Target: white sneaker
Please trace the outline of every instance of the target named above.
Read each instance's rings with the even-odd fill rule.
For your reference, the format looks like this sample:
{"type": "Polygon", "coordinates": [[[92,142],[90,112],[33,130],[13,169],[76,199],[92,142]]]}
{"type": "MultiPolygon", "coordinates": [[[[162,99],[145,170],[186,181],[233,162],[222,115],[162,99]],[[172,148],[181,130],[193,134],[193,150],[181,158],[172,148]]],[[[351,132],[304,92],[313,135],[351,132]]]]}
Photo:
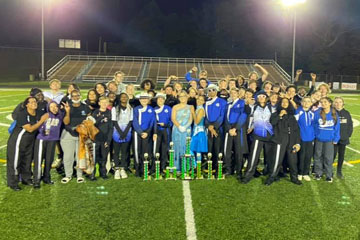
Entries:
{"type": "Polygon", "coordinates": [[[311,179],[309,175],[304,175],[303,178],[304,180],[309,182],[310,180],[311,182],[311,179]]]}
{"type": "Polygon", "coordinates": [[[117,169],[115,172],[114,176],[114,180],[115,179],[117,180],[121,178],[120,174],[120,170],[117,169]]]}
{"type": "Polygon", "coordinates": [[[301,181],[302,181],[303,177],[302,175],[298,175],[298,180],[301,181]]]}
{"type": "Polygon", "coordinates": [[[128,178],[128,176],[125,170],[122,168],[120,171],[120,175],[122,179],[124,179],[128,178]]]}

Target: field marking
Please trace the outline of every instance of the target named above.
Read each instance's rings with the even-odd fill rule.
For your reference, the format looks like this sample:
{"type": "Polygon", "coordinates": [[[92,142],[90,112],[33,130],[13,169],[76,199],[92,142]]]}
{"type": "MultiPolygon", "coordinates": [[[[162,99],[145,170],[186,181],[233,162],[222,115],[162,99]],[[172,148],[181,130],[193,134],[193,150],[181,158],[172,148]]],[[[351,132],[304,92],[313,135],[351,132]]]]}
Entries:
{"type": "Polygon", "coordinates": [[[6,120],[7,119],[11,121],[13,121],[12,116],[12,114],[10,114],[6,116],[6,120]]]}
{"type": "Polygon", "coordinates": [[[352,121],[353,119],[353,127],[358,127],[360,124],[360,122],[357,120],[353,118],[352,121]]]}
{"type": "Polygon", "coordinates": [[[29,95],[25,93],[23,94],[17,94],[13,95],[1,96],[0,99],[5,98],[19,96],[29,95]]]}
{"type": "Polygon", "coordinates": [[[10,127],[10,124],[0,123],[0,126],[6,127],[10,127]]]}
{"type": "Polygon", "coordinates": [[[6,147],[8,145],[2,145],[4,146],[0,146],[0,149],[2,149],[6,147]]]}
{"type": "Polygon", "coordinates": [[[348,146],[345,147],[348,148],[348,149],[357,153],[360,154],[360,151],[359,151],[348,146]]]}
{"type": "Polygon", "coordinates": [[[197,240],[195,223],[194,217],[194,213],[192,205],[192,201],[191,197],[190,186],[189,181],[183,181],[183,185],[184,205],[185,214],[186,230],[186,235],[188,240],[197,240]]]}
{"type": "Polygon", "coordinates": [[[0,114],[11,113],[14,111],[6,111],[4,112],[0,112],[0,114]]]}
{"type": "Polygon", "coordinates": [[[13,108],[17,106],[18,105],[11,105],[13,106],[1,107],[0,110],[14,109],[13,108]]]}

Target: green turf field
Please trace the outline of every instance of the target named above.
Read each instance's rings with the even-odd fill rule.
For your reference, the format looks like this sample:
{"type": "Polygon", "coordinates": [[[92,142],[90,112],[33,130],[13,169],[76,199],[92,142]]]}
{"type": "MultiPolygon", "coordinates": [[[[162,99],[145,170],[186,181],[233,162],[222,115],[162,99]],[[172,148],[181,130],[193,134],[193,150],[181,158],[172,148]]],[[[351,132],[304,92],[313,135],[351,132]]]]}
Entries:
{"type": "MultiPolygon", "coordinates": [[[[67,186],[60,183],[61,176],[53,172],[52,176],[56,183],[52,186],[43,185],[39,191],[22,185],[23,191],[15,192],[6,187],[6,166],[1,162],[0,167],[0,239],[187,239],[182,181],[154,181],[146,182],[132,176],[125,180],[101,180],[79,184],[72,180],[67,186]]],[[[335,179],[333,183],[322,181],[303,182],[303,186],[297,186],[284,179],[269,186],[263,186],[264,177],[253,180],[247,185],[239,184],[234,176],[222,181],[215,181],[202,180],[190,182],[190,187],[197,239],[360,239],[360,163],[352,167],[344,165],[345,180],[335,179]]],[[[0,90],[0,159],[6,159],[7,126],[11,122],[7,117],[15,106],[27,96],[28,90],[0,90]]],[[[360,160],[360,127],[355,127],[350,147],[354,150],[347,149],[346,161],[360,160]]],[[[342,94],[345,100],[345,106],[353,115],[353,119],[360,121],[360,96],[342,94]]]]}

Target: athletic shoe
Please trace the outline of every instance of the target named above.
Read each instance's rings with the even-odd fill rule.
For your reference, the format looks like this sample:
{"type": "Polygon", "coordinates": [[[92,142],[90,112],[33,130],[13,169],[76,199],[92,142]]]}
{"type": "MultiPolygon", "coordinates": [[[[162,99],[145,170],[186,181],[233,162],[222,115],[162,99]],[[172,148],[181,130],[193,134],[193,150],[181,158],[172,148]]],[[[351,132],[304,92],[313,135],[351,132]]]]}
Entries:
{"type": "Polygon", "coordinates": [[[311,181],[311,179],[309,175],[303,175],[303,179],[306,181],[311,181]]]}
{"type": "Polygon", "coordinates": [[[84,181],[85,181],[83,177],[78,177],[77,179],[77,183],[84,183],[84,181]]]}
{"type": "Polygon", "coordinates": [[[303,177],[302,175],[298,175],[297,179],[300,181],[302,181],[303,177]]]}
{"type": "Polygon", "coordinates": [[[344,179],[344,177],[342,173],[343,172],[337,172],[337,178],[340,179],[344,179]]]}
{"type": "Polygon", "coordinates": [[[124,179],[128,178],[128,176],[125,170],[124,169],[123,167],[120,171],[120,176],[123,180],[124,179]]]}
{"type": "Polygon", "coordinates": [[[61,183],[66,184],[73,178],[68,177],[64,177],[63,179],[62,177],[61,183]]]}
{"type": "Polygon", "coordinates": [[[250,182],[251,178],[244,177],[241,181],[243,184],[246,184],[250,182]]]}
{"type": "Polygon", "coordinates": [[[269,186],[274,182],[274,178],[270,177],[266,179],[268,180],[265,181],[265,185],[269,186]]]}
{"type": "Polygon", "coordinates": [[[35,190],[36,189],[40,189],[40,182],[35,182],[33,186],[35,190]]]}
{"type": "Polygon", "coordinates": [[[119,180],[117,179],[121,179],[120,171],[118,168],[115,172],[114,177],[114,179],[119,180]]]}
{"type": "Polygon", "coordinates": [[[317,175],[315,176],[315,180],[321,180],[321,176],[317,175]]]}
{"type": "Polygon", "coordinates": [[[333,182],[333,178],[331,178],[327,177],[326,180],[327,182],[332,183],[333,182]]]}
{"type": "Polygon", "coordinates": [[[293,179],[292,181],[291,179],[291,182],[297,185],[302,185],[302,182],[301,181],[297,179],[293,179]]]}
{"type": "Polygon", "coordinates": [[[18,191],[23,190],[17,185],[15,186],[11,186],[10,188],[15,191],[18,191]]]}
{"type": "Polygon", "coordinates": [[[60,166],[62,159],[58,158],[54,160],[51,166],[53,168],[58,168],[60,166]]]}

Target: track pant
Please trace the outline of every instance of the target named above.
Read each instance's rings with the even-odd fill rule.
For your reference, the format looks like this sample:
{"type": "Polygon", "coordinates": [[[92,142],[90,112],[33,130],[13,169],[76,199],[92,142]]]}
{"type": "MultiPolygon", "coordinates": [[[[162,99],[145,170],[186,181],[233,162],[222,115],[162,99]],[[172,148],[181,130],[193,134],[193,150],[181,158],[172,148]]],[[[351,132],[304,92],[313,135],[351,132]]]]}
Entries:
{"type": "MultiPolygon", "coordinates": [[[[169,152],[169,147],[170,137],[166,129],[162,130],[160,130],[158,129],[157,135],[157,139],[154,144],[154,148],[153,155],[154,157],[156,153],[160,153],[160,171],[162,171],[165,169],[167,161],[168,161],[169,157],[168,150],[169,152]]],[[[153,163],[152,166],[152,171],[155,171],[155,163],[153,163]]],[[[155,162],[155,157],[154,160],[155,162]]]]}
{"type": "MultiPolygon", "coordinates": [[[[143,176],[144,168],[144,154],[146,153],[148,154],[148,158],[149,164],[151,163],[152,155],[151,147],[150,138],[151,135],[148,135],[144,140],[135,130],[134,133],[134,150],[135,160],[134,164],[137,176],[141,177],[143,176]]],[[[149,168],[150,170],[150,165],[149,168]]]]}
{"type": "Polygon", "coordinates": [[[321,176],[322,176],[324,172],[327,178],[331,178],[332,176],[333,166],[332,168],[334,153],[334,146],[332,142],[323,142],[316,140],[315,141],[315,148],[314,159],[315,171],[316,175],[321,176]]]}
{"type": "Polygon", "coordinates": [[[346,147],[347,146],[343,144],[339,144],[339,143],[335,145],[334,146],[334,160],[335,160],[337,153],[338,155],[338,159],[337,172],[340,173],[341,173],[344,160],[345,153],[346,147]]]}
{"type": "Polygon", "coordinates": [[[113,142],[113,146],[114,152],[113,156],[114,158],[115,168],[120,168],[118,167],[126,168],[129,166],[130,162],[130,157],[129,159],[131,142],[128,142],[118,143],[114,141],[113,142]]]}
{"type": "MultiPolygon", "coordinates": [[[[76,162],[77,164],[78,158],[78,144],[79,142],[78,137],[75,137],[65,130],[63,130],[61,136],[60,143],[64,153],[63,158],[65,174],[65,176],[71,178],[73,174],[74,162],[76,162]]],[[[82,177],[82,171],[81,169],[77,169],[77,178],[82,177]]]]}
{"type": "Polygon", "coordinates": [[[283,162],[286,156],[287,165],[289,166],[291,180],[293,180],[297,179],[298,172],[297,165],[297,153],[292,152],[292,146],[289,146],[289,135],[283,137],[280,144],[276,144],[275,153],[275,158],[270,167],[271,171],[269,177],[274,178],[277,176],[280,170],[281,166],[283,166],[283,162]]]}
{"type": "Polygon", "coordinates": [[[55,152],[55,148],[58,142],[59,141],[51,141],[36,139],[35,143],[34,152],[34,183],[38,183],[42,180],[46,182],[52,181],[51,180],[50,172],[51,168],[51,165],[54,159],[55,152]],[[41,166],[44,159],[45,161],[44,170],[42,175],[42,170],[41,166]]]}
{"type": "Polygon", "coordinates": [[[107,171],[106,167],[107,159],[109,152],[109,147],[111,146],[106,147],[104,146],[104,142],[96,142],[94,143],[94,147],[95,155],[94,153],[95,159],[95,167],[93,172],[93,176],[95,176],[96,168],[96,164],[100,165],[99,166],[99,169],[100,177],[104,177],[107,175],[107,171]]]}
{"type": "Polygon", "coordinates": [[[252,178],[256,170],[257,166],[259,162],[259,158],[262,148],[265,147],[265,152],[268,157],[267,156],[268,163],[266,163],[270,166],[272,166],[272,162],[274,161],[273,152],[273,148],[275,148],[275,143],[268,141],[263,141],[258,139],[254,139],[251,146],[250,151],[247,168],[246,172],[244,177],[250,179],[252,178]]]}
{"type": "Polygon", "coordinates": [[[13,130],[15,131],[11,134],[7,143],[7,185],[10,187],[17,187],[19,180],[19,175],[22,180],[27,182],[31,181],[31,165],[33,153],[34,140],[35,138],[33,135],[29,136],[23,128],[18,128],[13,130]]]}
{"type": "Polygon", "coordinates": [[[241,143],[241,137],[239,133],[235,136],[230,136],[230,134],[226,132],[225,136],[224,155],[224,163],[225,171],[223,172],[231,174],[233,172],[232,155],[232,149],[234,153],[234,155],[236,171],[240,175],[243,164],[242,157],[243,157],[241,143]]]}
{"type": "Polygon", "coordinates": [[[314,148],[314,142],[312,141],[306,141],[308,142],[301,141],[301,148],[298,155],[299,159],[298,166],[299,166],[298,173],[300,175],[309,175],[311,160],[313,156],[314,148]]]}
{"type": "Polygon", "coordinates": [[[208,130],[208,152],[211,153],[212,153],[212,169],[217,169],[218,156],[221,151],[222,140],[220,131],[216,129],[216,133],[219,135],[216,137],[212,137],[210,132],[208,130]]]}

